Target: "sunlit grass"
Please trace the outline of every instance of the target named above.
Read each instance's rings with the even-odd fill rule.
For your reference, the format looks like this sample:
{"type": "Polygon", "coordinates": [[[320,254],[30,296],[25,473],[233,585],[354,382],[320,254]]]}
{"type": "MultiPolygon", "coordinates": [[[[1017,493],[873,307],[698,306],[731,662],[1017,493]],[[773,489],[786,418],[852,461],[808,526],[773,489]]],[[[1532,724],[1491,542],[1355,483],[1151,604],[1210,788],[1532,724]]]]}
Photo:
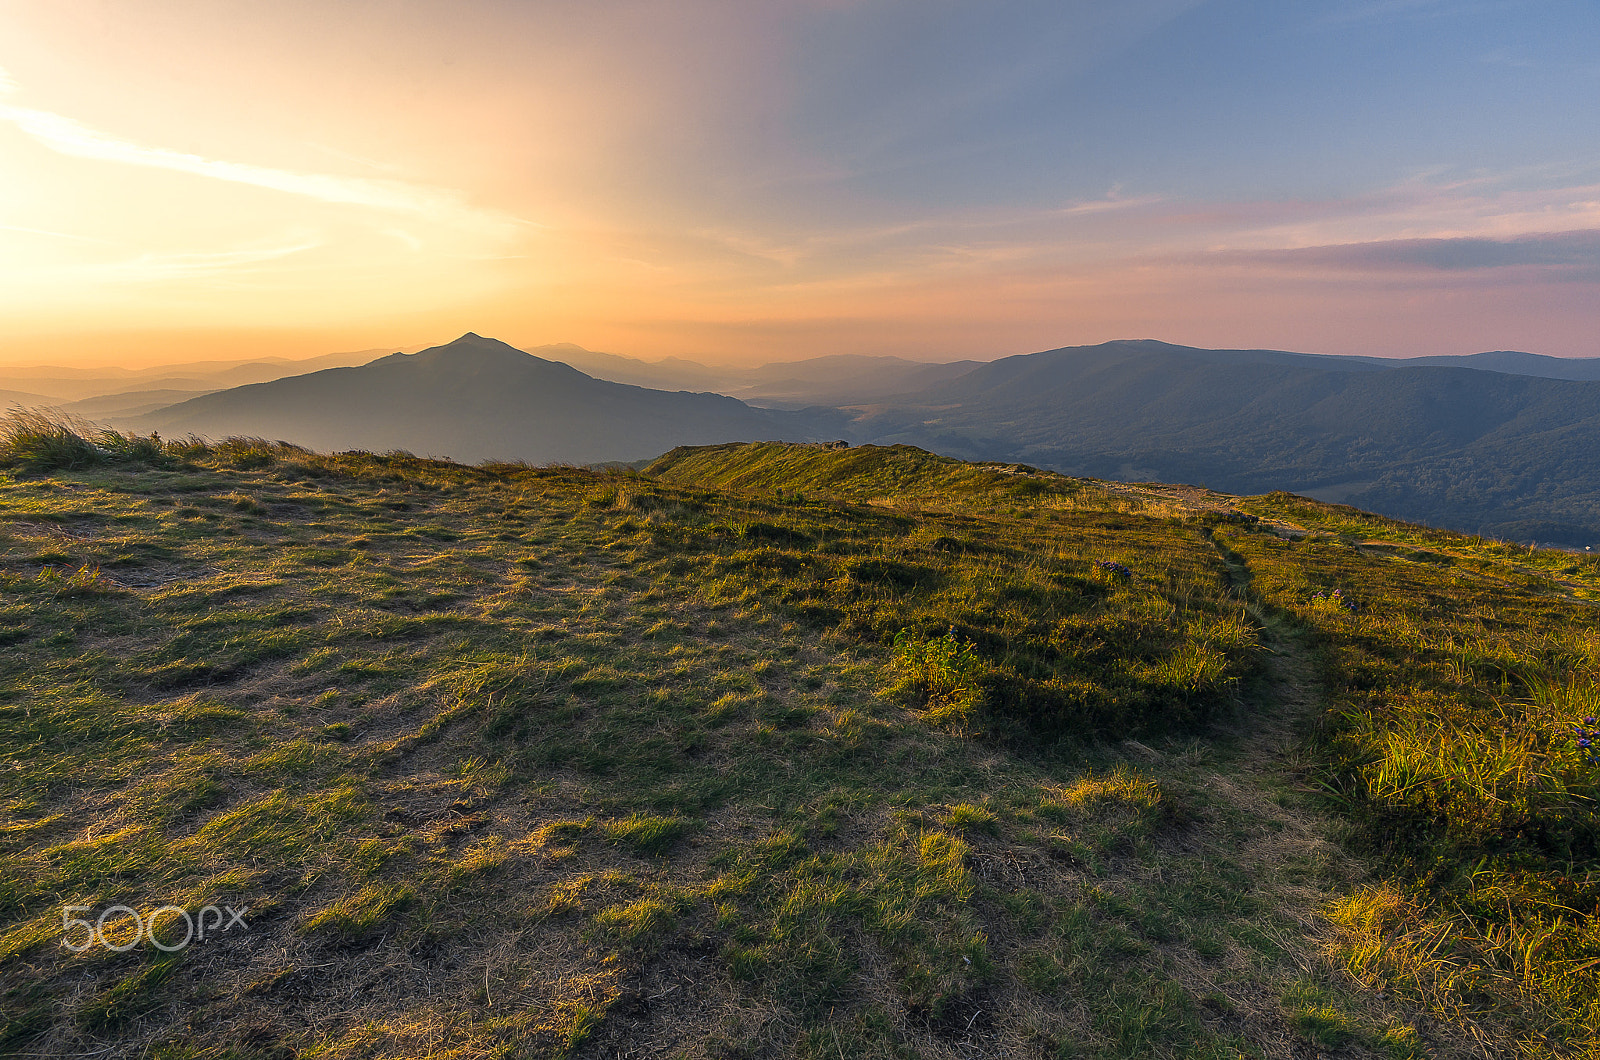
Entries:
{"type": "Polygon", "coordinates": [[[1581,742],[1600,703],[1594,681],[1600,620],[1582,598],[1594,575],[1591,561],[1416,528],[1278,499],[1258,510],[1293,515],[1314,534],[1297,544],[1233,533],[1227,543],[1247,560],[1263,598],[1313,629],[1325,653],[1330,685],[1338,690],[1318,745],[1314,778],[1357,827],[1357,845],[1380,858],[1390,878],[1335,905],[1333,915],[1349,934],[1343,957],[1362,980],[1422,1001],[1434,1011],[1503,1040],[1514,1038],[1528,1055],[1566,1055],[1600,1047],[1600,922],[1595,915],[1600,848],[1600,766],[1581,742]],[[1360,603],[1357,611],[1329,607],[1307,591],[1316,580],[1338,583],[1360,603]],[[1365,545],[1370,539],[1414,544],[1407,554],[1365,545]],[[1574,584],[1564,588],[1545,574],[1560,564],[1574,584]],[[1344,536],[1316,537],[1324,528],[1344,536]]]}

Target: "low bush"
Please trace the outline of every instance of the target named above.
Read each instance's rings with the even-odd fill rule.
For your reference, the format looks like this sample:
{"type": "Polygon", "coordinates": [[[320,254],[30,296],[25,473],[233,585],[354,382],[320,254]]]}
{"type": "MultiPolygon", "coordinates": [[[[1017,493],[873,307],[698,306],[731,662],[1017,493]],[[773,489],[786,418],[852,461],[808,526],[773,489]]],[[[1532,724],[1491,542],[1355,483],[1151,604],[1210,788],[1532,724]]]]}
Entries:
{"type": "Polygon", "coordinates": [[[894,639],[893,668],[898,677],[891,691],[908,699],[931,723],[965,731],[970,729],[981,715],[985,698],[982,680],[986,669],[971,642],[959,638],[953,629],[936,638],[919,638],[904,628],[894,639]]]}

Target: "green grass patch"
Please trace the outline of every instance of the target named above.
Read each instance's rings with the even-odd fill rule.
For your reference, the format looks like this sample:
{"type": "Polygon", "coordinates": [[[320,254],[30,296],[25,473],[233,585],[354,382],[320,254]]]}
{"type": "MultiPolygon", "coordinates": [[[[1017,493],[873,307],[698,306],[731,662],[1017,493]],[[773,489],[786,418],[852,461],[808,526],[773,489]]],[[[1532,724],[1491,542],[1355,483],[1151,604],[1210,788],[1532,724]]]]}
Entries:
{"type": "Polygon", "coordinates": [[[652,857],[668,854],[690,831],[693,823],[683,818],[635,814],[624,819],[603,824],[600,829],[611,841],[626,846],[640,856],[652,857]]]}

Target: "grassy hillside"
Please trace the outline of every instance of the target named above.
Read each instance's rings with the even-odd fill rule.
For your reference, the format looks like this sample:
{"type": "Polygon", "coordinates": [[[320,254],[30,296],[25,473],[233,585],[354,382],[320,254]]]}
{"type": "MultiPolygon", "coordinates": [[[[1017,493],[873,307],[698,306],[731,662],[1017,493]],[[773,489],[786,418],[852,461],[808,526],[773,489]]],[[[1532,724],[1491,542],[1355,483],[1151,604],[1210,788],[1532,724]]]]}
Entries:
{"type": "MultiPolygon", "coordinates": [[[[1590,819],[1591,767],[1559,727],[1587,689],[1594,565],[1406,527],[1286,497],[1231,499],[1067,480],[1018,467],[961,465],[914,450],[751,445],[671,453],[644,475],[311,452],[256,442],[176,445],[20,423],[6,440],[0,490],[0,977],[0,1052],[126,1056],[736,1056],[1389,1057],[1579,1053],[1594,1046],[1590,819]],[[104,922],[109,947],[63,948],[63,906],[91,920],[118,903],[145,915],[164,905],[248,907],[244,924],[164,953],[117,911],[104,922]],[[1458,783],[1471,756],[1449,734],[1504,732],[1494,787],[1458,783]]],[[[169,911],[155,937],[175,948],[183,923],[169,911]]]]}
{"type": "Polygon", "coordinates": [[[1384,878],[1339,901],[1331,913],[1351,934],[1346,956],[1352,972],[1370,985],[1394,990],[1459,1019],[1484,1018],[1477,1031],[1493,1039],[1525,1037],[1526,1047],[1592,1055],[1600,1022],[1600,764],[1595,714],[1600,714],[1600,590],[1596,560],[1427,531],[1281,494],[1244,502],[1246,511],[1293,520],[1317,532],[1296,542],[1219,528],[1216,540],[1250,569],[1252,594],[1291,621],[1314,632],[1326,675],[1327,698],[1309,777],[1348,815],[1351,847],[1372,856],[1384,878]],[[1335,587],[1349,605],[1331,603],[1335,587]]]}

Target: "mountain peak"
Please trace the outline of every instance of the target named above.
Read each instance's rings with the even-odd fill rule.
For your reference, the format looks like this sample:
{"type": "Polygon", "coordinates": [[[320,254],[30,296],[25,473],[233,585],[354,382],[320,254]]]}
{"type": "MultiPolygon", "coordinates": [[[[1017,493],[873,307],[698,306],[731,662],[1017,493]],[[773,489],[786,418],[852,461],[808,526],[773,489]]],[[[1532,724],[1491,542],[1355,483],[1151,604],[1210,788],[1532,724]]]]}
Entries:
{"type": "Polygon", "coordinates": [[[472,351],[488,351],[500,353],[515,353],[525,357],[532,356],[501,340],[480,335],[470,331],[452,341],[423,351],[423,353],[472,351]]]}

